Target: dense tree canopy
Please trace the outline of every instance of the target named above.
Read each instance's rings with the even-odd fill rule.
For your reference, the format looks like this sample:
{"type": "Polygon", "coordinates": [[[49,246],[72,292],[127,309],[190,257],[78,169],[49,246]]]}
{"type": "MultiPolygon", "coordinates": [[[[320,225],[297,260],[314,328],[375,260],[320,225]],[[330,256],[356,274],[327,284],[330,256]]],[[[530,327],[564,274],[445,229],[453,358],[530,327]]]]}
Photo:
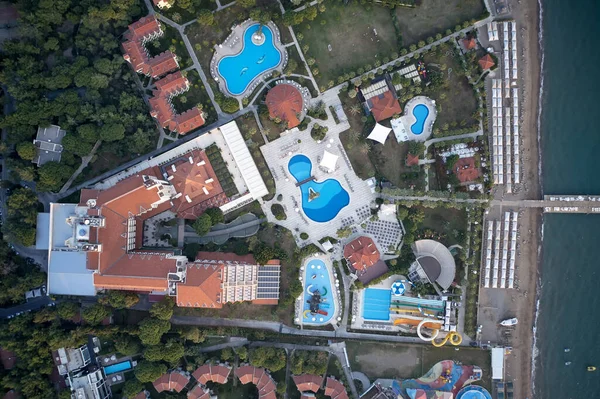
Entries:
{"type": "Polygon", "coordinates": [[[139,302],[139,297],[137,293],[133,292],[124,291],[110,290],[103,296],[99,297],[99,302],[104,304],[109,305],[116,309],[120,309],[129,308],[133,306],[139,302]]]}
{"type": "Polygon", "coordinates": [[[153,304],[150,310],[150,314],[154,317],[160,320],[164,320],[169,321],[173,314],[173,309],[175,304],[174,300],[169,296],[165,296],[162,300],[153,304]]]}
{"type": "Polygon", "coordinates": [[[159,363],[147,361],[140,361],[134,370],[135,377],[142,383],[150,382],[154,381],[167,371],[166,365],[159,363]]]}
{"type": "Polygon", "coordinates": [[[209,232],[212,226],[212,221],[210,215],[206,213],[205,213],[198,217],[192,226],[198,235],[203,236],[209,232]]]}
{"type": "Polygon", "coordinates": [[[139,323],[139,337],[144,345],[158,345],[163,335],[169,331],[171,327],[171,323],[169,321],[150,318],[147,318],[139,323]]]}

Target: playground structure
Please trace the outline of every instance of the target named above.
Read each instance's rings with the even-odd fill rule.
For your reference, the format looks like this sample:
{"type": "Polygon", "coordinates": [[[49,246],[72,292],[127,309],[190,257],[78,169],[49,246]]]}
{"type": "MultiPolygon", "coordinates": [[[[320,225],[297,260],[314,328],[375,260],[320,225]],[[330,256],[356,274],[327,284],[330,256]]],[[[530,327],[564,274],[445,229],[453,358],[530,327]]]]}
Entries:
{"type": "Polygon", "coordinates": [[[301,268],[300,280],[304,288],[302,294],[297,300],[295,308],[295,323],[301,325],[324,325],[335,320],[338,310],[339,281],[336,275],[332,271],[327,259],[322,259],[318,257],[313,257],[305,260],[305,264],[301,268]]]}
{"type": "Polygon", "coordinates": [[[400,388],[401,394],[410,397],[407,391],[418,390],[422,390],[426,392],[430,392],[434,391],[451,393],[456,398],[460,390],[474,382],[481,380],[482,374],[482,370],[476,366],[460,365],[451,360],[444,360],[437,363],[424,375],[418,378],[400,381],[400,388]]]}

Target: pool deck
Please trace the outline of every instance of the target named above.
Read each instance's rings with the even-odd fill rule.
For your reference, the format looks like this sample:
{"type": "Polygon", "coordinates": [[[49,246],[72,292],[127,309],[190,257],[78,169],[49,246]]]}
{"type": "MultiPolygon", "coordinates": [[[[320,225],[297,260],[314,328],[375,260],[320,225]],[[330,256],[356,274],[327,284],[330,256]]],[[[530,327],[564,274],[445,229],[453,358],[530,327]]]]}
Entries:
{"type": "Polygon", "coordinates": [[[437,109],[435,103],[435,101],[428,97],[424,96],[417,96],[410,99],[405,106],[403,115],[399,118],[406,128],[406,132],[410,141],[425,142],[432,134],[434,123],[437,117],[437,109]],[[427,116],[427,120],[423,128],[423,132],[419,135],[413,134],[410,127],[417,121],[413,113],[414,107],[420,104],[425,105],[429,110],[429,115],[427,116]]]}
{"type": "Polygon", "coordinates": [[[226,95],[240,100],[246,97],[254,91],[266,78],[271,77],[274,71],[283,72],[288,60],[288,55],[284,46],[281,42],[281,37],[278,27],[270,20],[266,25],[273,33],[274,45],[282,55],[280,62],[277,66],[266,71],[256,76],[242,93],[235,95],[229,91],[222,76],[218,73],[218,65],[220,60],[225,57],[235,55],[243,51],[244,45],[243,37],[247,28],[259,23],[250,19],[248,19],[243,22],[233,27],[231,33],[222,44],[216,45],[214,54],[210,64],[210,72],[212,77],[218,84],[220,90],[226,95]]]}
{"type": "Polygon", "coordinates": [[[335,271],[329,256],[330,255],[318,254],[316,256],[312,256],[305,259],[299,276],[303,289],[302,294],[296,299],[295,306],[295,324],[299,325],[302,329],[302,326],[324,326],[331,324],[336,330],[341,318],[341,311],[343,304],[341,303],[340,290],[342,285],[338,278],[337,271],[335,271]],[[303,317],[306,285],[304,279],[308,265],[310,261],[318,259],[324,262],[329,275],[333,300],[335,303],[335,309],[331,318],[328,323],[317,323],[305,322],[303,317]],[[336,281],[340,283],[336,288],[336,281]]]}
{"type": "MultiPolygon", "coordinates": [[[[394,319],[393,315],[389,321],[365,320],[363,316],[363,301],[365,290],[366,289],[354,290],[352,305],[351,329],[356,330],[370,330],[392,332],[399,332],[403,329],[392,324],[394,319]]],[[[407,280],[406,276],[398,275],[393,275],[376,284],[370,285],[368,288],[391,290],[391,287],[394,282],[400,280],[407,280]]],[[[407,285],[407,292],[410,292],[410,285],[407,285]]]]}
{"type": "MultiPolygon", "coordinates": [[[[370,217],[370,206],[374,204],[375,196],[367,182],[356,176],[339,138],[340,134],[348,129],[349,125],[347,121],[337,124],[330,114],[327,121],[317,121],[320,125],[328,127],[328,132],[324,140],[319,143],[312,138],[308,129],[301,131],[295,128],[282,133],[281,137],[264,145],[260,148],[275,180],[277,194],[282,194],[282,201],[278,201],[276,195],[272,200],[262,203],[263,210],[269,222],[283,226],[292,232],[297,242],[302,246],[327,236],[336,237],[338,229],[363,221],[370,217]],[[350,198],[349,204],[341,210],[335,218],[328,222],[322,223],[316,222],[308,218],[303,212],[301,190],[296,185],[296,179],[288,172],[288,163],[292,156],[302,154],[308,157],[312,163],[312,174],[317,182],[321,182],[327,179],[336,179],[349,194],[350,198]],[[335,170],[330,173],[318,166],[325,150],[339,156],[335,170]],[[272,204],[278,204],[282,205],[287,216],[287,220],[276,220],[270,209],[272,204]],[[302,240],[299,235],[303,232],[309,234],[309,241],[302,240]]],[[[326,111],[329,115],[328,103],[326,101],[326,111]]]]}

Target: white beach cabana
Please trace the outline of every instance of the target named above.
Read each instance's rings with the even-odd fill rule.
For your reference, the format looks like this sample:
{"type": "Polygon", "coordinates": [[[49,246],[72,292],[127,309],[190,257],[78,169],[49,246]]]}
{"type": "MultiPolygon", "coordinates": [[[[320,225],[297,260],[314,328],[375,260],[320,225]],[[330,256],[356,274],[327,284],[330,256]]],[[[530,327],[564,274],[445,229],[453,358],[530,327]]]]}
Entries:
{"type": "Polygon", "coordinates": [[[337,162],[339,156],[336,155],[331,153],[324,149],[324,153],[322,159],[320,163],[320,166],[332,172],[335,170],[337,162]]]}
{"type": "Polygon", "coordinates": [[[376,122],[375,126],[372,131],[367,138],[378,142],[382,144],[385,144],[385,142],[389,134],[392,129],[390,128],[385,127],[382,125],[376,122]]]}

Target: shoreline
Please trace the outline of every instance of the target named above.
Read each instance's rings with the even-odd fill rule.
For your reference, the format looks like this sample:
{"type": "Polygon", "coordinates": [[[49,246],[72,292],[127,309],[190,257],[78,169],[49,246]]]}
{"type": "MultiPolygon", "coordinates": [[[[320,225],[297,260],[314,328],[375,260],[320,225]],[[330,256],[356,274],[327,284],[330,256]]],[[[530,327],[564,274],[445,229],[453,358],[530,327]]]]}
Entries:
{"type": "MultiPolygon", "coordinates": [[[[541,268],[541,250],[543,235],[543,214],[541,210],[531,209],[524,209],[520,211],[520,248],[519,265],[516,276],[519,281],[519,287],[512,299],[517,307],[516,317],[520,320],[515,331],[512,353],[506,359],[507,376],[511,377],[514,382],[516,398],[534,398],[536,340],[535,333],[537,317],[536,305],[539,300],[539,279],[541,268]]],[[[538,199],[542,197],[541,155],[541,133],[540,128],[542,100],[539,96],[542,92],[542,51],[540,11],[541,3],[537,0],[510,0],[511,14],[517,25],[518,31],[519,51],[523,67],[519,72],[522,100],[522,136],[521,151],[523,159],[524,190],[517,195],[523,199],[538,199]]]]}

